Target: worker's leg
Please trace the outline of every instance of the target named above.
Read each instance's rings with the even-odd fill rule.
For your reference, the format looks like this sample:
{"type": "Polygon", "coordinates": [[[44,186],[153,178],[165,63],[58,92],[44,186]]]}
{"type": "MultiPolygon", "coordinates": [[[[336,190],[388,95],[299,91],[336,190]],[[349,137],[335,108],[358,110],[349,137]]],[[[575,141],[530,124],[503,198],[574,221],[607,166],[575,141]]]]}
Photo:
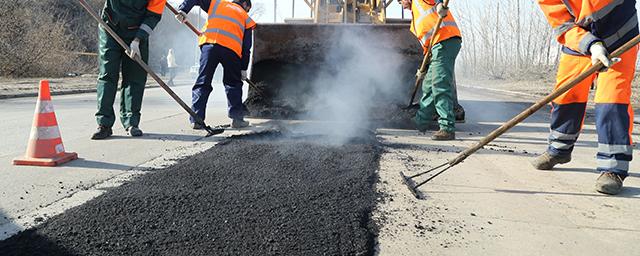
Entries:
{"type": "MultiPolygon", "coordinates": [[[[461,47],[461,38],[451,38],[435,45],[432,50],[432,57],[429,68],[430,72],[432,85],[431,87],[432,91],[431,96],[435,109],[439,116],[438,122],[441,130],[448,132],[453,132],[455,128],[454,101],[453,95],[454,83],[455,61],[461,47]]],[[[425,100],[429,102],[432,100],[425,100]]]]}
{"type": "MultiPolygon", "coordinates": [[[[201,47],[201,51],[199,73],[197,80],[192,89],[192,109],[200,118],[205,119],[207,101],[212,89],[211,83],[214,75],[215,70],[219,63],[214,51],[214,45],[206,44],[201,47]]],[[[191,123],[195,123],[195,120],[191,117],[190,119],[191,123]]]]}
{"type": "Polygon", "coordinates": [[[433,117],[435,113],[435,105],[433,95],[433,78],[435,75],[435,71],[429,67],[422,82],[422,90],[423,94],[421,98],[419,103],[420,107],[416,113],[415,119],[416,126],[419,131],[423,131],[427,130],[429,126],[433,121],[433,117]]]}
{"type": "Polygon", "coordinates": [[[220,46],[215,49],[219,52],[220,60],[224,69],[223,80],[228,106],[228,117],[235,120],[238,119],[243,119],[246,113],[246,109],[242,102],[242,88],[243,84],[241,76],[241,62],[240,57],[236,55],[233,51],[224,47],[220,46]]]}
{"type": "Polygon", "coordinates": [[[113,109],[113,105],[115,98],[118,85],[120,67],[124,52],[117,42],[102,29],[99,29],[99,73],[97,85],[97,111],[95,115],[98,126],[112,127],[115,121],[115,114],[113,109]]]}
{"type": "MultiPolygon", "coordinates": [[[[147,73],[139,64],[129,57],[127,56],[122,59],[122,83],[120,115],[121,121],[125,129],[132,127],[138,127],[140,121],[142,101],[147,78],[147,73]]],[[[148,41],[142,41],[139,45],[142,59],[146,64],[148,61],[148,41]]],[[[129,45],[132,39],[125,39],[126,43],[129,45]]]]}
{"type": "Polygon", "coordinates": [[[622,61],[609,68],[607,72],[600,74],[597,83],[597,87],[595,99],[596,123],[598,138],[597,170],[601,172],[612,172],[619,175],[623,179],[628,175],[629,163],[632,159],[632,149],[633,149],[631,136],[633,125],[633,110],[630,104],[631,88],[631,83],[633,79],[635,70],[638,48],[634,47],[633,49],[628,51],[621,56],[622,61]]]}
{"type": "MultiPolygon", "coordinates": [[[[595,77],[595,75],[582,81],[576,86],[553,101],[550,128],[548,154],[552,156],[568,157],[570,156],[583,124],[586,106],[588,99],[589,89],[595,77]]],[[[581,74],[591,66],[591,61],[589,57],[564,54],[561,57],[557,74],[557,79],[556,88],[581,74]]]]}

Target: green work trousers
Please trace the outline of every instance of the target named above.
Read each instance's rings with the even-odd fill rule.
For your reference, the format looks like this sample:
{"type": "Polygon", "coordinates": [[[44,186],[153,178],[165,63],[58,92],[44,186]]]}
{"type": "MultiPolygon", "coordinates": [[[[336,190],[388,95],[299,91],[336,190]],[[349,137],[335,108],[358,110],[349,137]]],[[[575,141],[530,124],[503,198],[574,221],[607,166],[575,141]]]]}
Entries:
{"type": "Polygon", "coordinates": [[[428,70],[422,85],[423,96],[420,101],[420,108],[416,114],[415,122],[418,128],[427,128],[432,121],[435,113],[439,115],[438,123],[441,129],[452,133],[455,129],[455,121],[454,104],[456,99],[454,98],[455,82],[454,76],[455,68],[455,61],[461,47],[461,40],[458,36],[435,44],[432,50],[432,55],[428,70]]]}
{"type": "MultiPolygon", "coordinates": [[[[105,31],[101,28],[99,32],[99,75],[97,85],[97,108],[96,119],[99,126],[113,127],[115,120],[115,115],[113,106],[118,88],[118,84],[120,71],[122,71],[122,82],[120,90],[120,120],[125,129],[132,127],[138,127],[140,120],[140,114],[144,90],[147,78],[147,74],[142,67],[126,55],[125,50],[105,31]]],[[[142,59],[148,64],[148,44],[147,40],[142,40],[139,46],[142,59]]],[[[124,37],[122,38],[128,45],[133,41],[134,37],[124,37]]],[[[113,30],[120,35],[128,34],[122,28],[113,30]]]]}

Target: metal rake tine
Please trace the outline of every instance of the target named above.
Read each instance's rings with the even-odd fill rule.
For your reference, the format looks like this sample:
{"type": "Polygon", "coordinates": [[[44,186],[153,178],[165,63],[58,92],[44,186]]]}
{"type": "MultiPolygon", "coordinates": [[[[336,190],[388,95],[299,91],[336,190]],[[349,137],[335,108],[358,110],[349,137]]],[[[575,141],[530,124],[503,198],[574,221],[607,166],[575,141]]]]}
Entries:
{"type": "Polygon", "coordinates": [[[414,186],[414,189],[416,189],[421,186],[427,183],[435,178],[446,171],[452,167],[454,166],[452,165],[449,166],[440,171],[434,175],[425,180],[426,181],[421,182],[414,186]]]}
{"type": "Polygon", "coordinates": [[[447,162],[432,168],[426,171],[410,176],[407,177],[411,179],[418,177],[431,172],[436,170],[450,163],[447,162]]]}

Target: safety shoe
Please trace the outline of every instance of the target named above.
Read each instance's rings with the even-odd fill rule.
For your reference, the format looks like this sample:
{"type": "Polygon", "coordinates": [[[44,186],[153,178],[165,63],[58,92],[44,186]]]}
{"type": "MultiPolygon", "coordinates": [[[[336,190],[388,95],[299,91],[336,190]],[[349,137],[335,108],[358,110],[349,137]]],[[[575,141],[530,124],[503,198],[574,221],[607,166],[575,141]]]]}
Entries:
{"type": "Polygon", "coordinates": [[[200,130],[204,129],[204,126],[202,124],[198,123],[191,123],[191,128],[195,130],[200,130]]]}
{"type": "Polygon", "coordinates": [[[618,194],[622,190],[623,182],[624,178],[617,174],[612,172],[602,172],[596,181],[596,190],[601,193],[612,195],[618,194]]]}
{"type": "Polygon", "coordinates": [[[449,132],[441,129],[436,132],[433,133],[431,139],[434,140],[440,141],[451,140],[455,140],[455,132],[451,131],[452,132],[449,132]]]}
{"type": "Polygon", "coordinates": [[[571,156],[554,156],[545,151],[545,152],[533,160],[531,163],[536,169],[541,170],[551,170],[555,165],[559,164],[563,164],[567,163],[571,161],[571,156]]]}
{"type": "Polygon", "coordinates": [[[236,129],[240,128],[244,128],[249,126],[250,123],[249,122],[242,119],[233,119],[231,126],[232,128],[236,128],[236,129]]]}
{"type": "Polygon", "coordinates": [[[101,126],[100,125],[97,129],[97,131],[92,135],[91,139],[94,140],[99,140],[104,139],[112,135],[112,131],[111,127],[101,126]]]}
{"type": "Polygon", "coordinates": [[[134,137],[138,137],[143,135],[143,132],[137,127],[133,126],[128,128],[127,127],[127,132],[130,136],[134,137]]]}

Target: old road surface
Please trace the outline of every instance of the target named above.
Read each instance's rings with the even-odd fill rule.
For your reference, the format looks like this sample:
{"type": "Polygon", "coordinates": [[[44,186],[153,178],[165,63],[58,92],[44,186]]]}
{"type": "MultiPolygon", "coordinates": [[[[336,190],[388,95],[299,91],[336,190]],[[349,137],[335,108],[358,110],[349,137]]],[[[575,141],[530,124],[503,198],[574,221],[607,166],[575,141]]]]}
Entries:
{"type": "MultiPolygon", "coordinates": [[[[428,199],[416,200],[401,182],[397,172],[416,173],[446,160],[528,106],[532,99],[521,95],[482,89],[470,86],[461,86],[461,100],[467,111],[467,123],[458,125],[458,140],[451,142],[435,142],[415,131],[386,128],[376,129],[376,140],[361,139],[339,146],[317,142],[322,136],[259,140],[225,140],[226,136],[272,129],[280,124],[265,120],[251,120],[257,127],[244,130],[231,130],[223,135],[205,138],[188,127],[186,114],[159,88],[146,90],[141,127],[147,134],[141,138],[128,138],[117,124],[113,140],[93,141],[87,139],[94,130],[95,94],[52,96],[66,149],[78,153],[81,159],[55,168],[14,167],[10,161],[25,151],[35,104],[35,98],[0,100],[3,117],[0,128],[0,241],[0,255],[234,255],[605,255],[631,255],[640,250],[640,163],[632,162],[630,175],[620,196],[605,196],[594,192],[596,140],[593,115],[590,110],[571,162],[552,171],[536,171],[528,162],[546,147],[549,109],[544,109],[467,160],[420,189],[428,199]]],[[[217,84],[206,120],[212,124],[228,123],[222,86],[217,84]]],[[[183,99],[189,99],[191,79],[182,79],[174,88],[183,99]]],[[[640,139],[634,132],[634,142],[640,139]]]]}

